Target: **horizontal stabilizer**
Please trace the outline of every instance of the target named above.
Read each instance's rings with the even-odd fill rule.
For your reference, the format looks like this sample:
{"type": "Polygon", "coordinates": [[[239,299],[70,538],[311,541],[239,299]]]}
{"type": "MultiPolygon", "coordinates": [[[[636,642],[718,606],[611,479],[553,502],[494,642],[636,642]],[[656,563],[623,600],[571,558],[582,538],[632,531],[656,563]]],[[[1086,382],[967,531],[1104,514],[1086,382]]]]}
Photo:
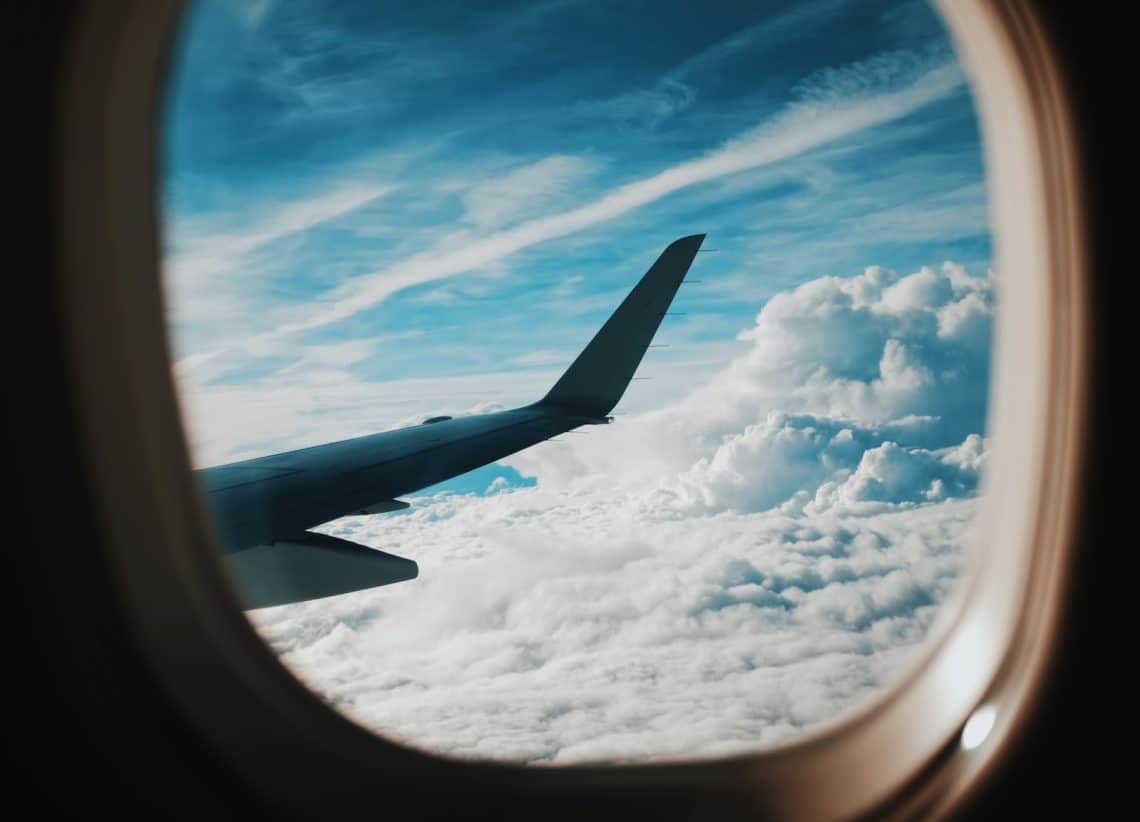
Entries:
{"type": "Polygon", "coordinates": [[[618,403],[632,378],[704,239],[704,233],[677,239],[665,249],[653,265],[539,404],[573,414],[602,418],[618,403]]]}
{"type": "Polygon", "coordinates": [[[297,538],[253,547],[229,554],[225,558],[245,602],[245,608],[260,608],[325,597],[413,579],[418,576],[418,565],[413,561],[324,534],[305,532],[297,538]]]}

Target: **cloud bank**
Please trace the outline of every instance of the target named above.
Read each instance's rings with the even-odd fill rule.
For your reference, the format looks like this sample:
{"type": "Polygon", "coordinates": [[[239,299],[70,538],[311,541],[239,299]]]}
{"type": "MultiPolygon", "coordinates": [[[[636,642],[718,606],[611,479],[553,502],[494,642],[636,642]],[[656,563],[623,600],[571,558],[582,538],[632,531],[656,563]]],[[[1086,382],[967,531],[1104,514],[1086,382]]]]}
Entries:
{"type": "Polygon", "coordinates": [[[984,436],[993,281],[950,264],[902,275],[874,266],[852,277],[821,277],[773,297],[742,336],[751,348],[688,395],[666,407],[532,448],[508,461],[538,485],[520,488],[497,478],[484,494],[420,496],[407,514],[340,519],[321,530],[418,560],[421,578],[403,585],[251,613],[256,626],[298,675],[348,715],[385,735],[435,752],[547,764],[664,759],[732,753],[787,738],[869,698],[911,659],[960,572],[989,446],[984,436]]]}

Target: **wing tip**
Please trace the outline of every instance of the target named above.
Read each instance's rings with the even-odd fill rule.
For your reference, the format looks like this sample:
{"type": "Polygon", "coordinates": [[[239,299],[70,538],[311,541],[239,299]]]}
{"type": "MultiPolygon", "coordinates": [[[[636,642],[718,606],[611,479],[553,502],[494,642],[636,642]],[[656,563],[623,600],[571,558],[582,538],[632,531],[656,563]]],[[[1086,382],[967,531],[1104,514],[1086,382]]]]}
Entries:
{"type": "Polygon", "coordinates": [[[681,237],[670,243],[546,395],[536,404],[570,410],[579,415],[595,418],[604,417],[619,402],[643,357],[706,235],[700,233],[681,237]]]}
{"type": "Polygon", "coordinates": [[[698,233],[679,238],[675,240],[668,246],[667,251],[677,248],[683,247],[694,246],[699,247],[703,242],[707,235],[704,233],[698,233]]]}

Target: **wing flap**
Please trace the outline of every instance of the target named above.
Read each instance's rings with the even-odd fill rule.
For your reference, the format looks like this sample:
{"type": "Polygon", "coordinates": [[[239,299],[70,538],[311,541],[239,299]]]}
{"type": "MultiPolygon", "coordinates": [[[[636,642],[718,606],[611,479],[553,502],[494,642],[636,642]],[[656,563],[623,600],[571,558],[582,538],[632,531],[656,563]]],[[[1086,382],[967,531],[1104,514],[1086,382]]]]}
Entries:
{"type": "Polygon", "coordinates": [[[306,532],[296,538],[257,546],[226,555],[226,561],[247,608],[261,608],[320,598],[413,579],[418,576],[418,566],[414,561],[324,534],[306,532]]]}
{"type": "Polygon", "coordinates": [[[384,500],[380,502],[365,506],[354,513],[359,515],[382,514],[408,509],[411,503],[401,500],[393,499],[391,500],[384,500]]]}

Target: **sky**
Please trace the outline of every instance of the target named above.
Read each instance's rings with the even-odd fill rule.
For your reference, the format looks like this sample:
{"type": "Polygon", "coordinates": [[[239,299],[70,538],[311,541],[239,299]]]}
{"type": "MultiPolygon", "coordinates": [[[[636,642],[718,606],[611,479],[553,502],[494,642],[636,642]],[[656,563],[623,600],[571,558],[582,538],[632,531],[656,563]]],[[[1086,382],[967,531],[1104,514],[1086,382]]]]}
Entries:
{"type": "Polygon", "coordinates": [[[203,467],[415,423],[429,416],[511,408],[540,398],[669,241],[698,232],[709,237],[640,371],[616,410],[617,423],[550,442],[414,496],[406,513],[341,519],[320,529],[418,561],[416,582],[250,614],[256,628],[313,689],[366,727],[435,752],[545,764],[678,758],[733,752],[792,737],[865,702],[915,657],[960,573],[991,443],[985,432],[994,287],[982,151],[974,103],[944,28],[929,5],[911,2],[633,3],[602,6],[583,0],[518,3],[197,2],[184,19],[171,69],[163,128],[164,269],[175,373],[195,464],[203,467]]]}

